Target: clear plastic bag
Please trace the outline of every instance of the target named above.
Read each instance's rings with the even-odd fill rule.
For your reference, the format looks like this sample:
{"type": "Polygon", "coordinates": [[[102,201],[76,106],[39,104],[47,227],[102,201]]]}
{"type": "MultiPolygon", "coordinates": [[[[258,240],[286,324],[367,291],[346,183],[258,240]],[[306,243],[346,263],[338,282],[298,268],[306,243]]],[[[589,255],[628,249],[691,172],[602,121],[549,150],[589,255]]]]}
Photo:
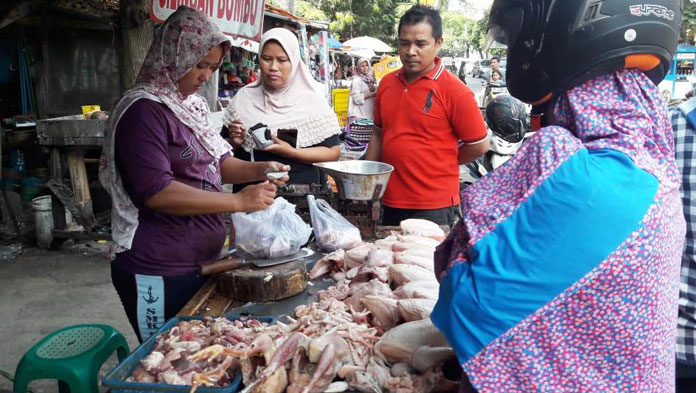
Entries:
{"type": "Polygon", "coordinates": [[[362,240],[359,229],[352,224],[325,201],[321,199],[316,200],[311,194],[307,198],[313,228],[317,244],[322,250],[329,251],[334,251],[338,249],[349,249],[362,242],[362,240]]]}
{"type": "Polygon", "coordinates": [[[231,215],[235,230],[235,241],[237,248],[257,258],[271,258],[287,256],[296,252],[309,240],[312,230],[295,211],[295,206],[280,196],[271,206],[264,210],[252,213],[235,213],[231,215]]]}

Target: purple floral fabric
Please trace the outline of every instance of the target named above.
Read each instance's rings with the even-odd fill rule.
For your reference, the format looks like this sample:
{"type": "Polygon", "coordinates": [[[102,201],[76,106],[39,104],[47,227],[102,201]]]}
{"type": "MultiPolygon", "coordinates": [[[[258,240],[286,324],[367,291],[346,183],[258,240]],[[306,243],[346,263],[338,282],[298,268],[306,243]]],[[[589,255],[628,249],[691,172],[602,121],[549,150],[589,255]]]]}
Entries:
{"type": "MultiPolygon", "coordinates": [[[[462,196],[463,217],[436,254],[436,271],[442,278],[453,265],[470,262],[470,251],[475,244],[511,215],[562,163],[581,150],[612,149],[626,154],[639,167],[657,178],[659,185],[654,201],[637,229],[597,267],[550,302],[497,338],[462,366],[472,384],[479,393],[496,392],[517,393],[528,392],[668,392],[674,390],[674,359],[680,261],[685,229],[679,192],[679,176],[673,152],[673,135],[665,106],[656,87],[640,70],[627,70],[596,78],[558,96],[553,103],[549,126],[536,133],[513,159],[466,190],[462,196]]],[[[611,217],[607,217],[607,225],[611,225],[611,217]]]]}

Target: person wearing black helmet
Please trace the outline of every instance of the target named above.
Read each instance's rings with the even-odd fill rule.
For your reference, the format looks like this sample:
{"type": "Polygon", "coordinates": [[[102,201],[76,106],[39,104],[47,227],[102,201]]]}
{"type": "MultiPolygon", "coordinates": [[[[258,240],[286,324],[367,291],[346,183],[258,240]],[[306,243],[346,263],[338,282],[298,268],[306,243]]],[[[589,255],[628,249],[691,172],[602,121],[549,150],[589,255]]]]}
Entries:
{"type": "Polygon", "coordinates": [[[489,37],[508,46],[507,83],[510,94],[545,111],[545,126],[525,142],[515,156],[491,174],[467,189],[462,198],[462,219],[435,253],[435,271],[441,282],[440,296],[430,318],[451,344],[465,373],[463,390],[483,392],[674,392],[675,350],[680,262],[685,232],[670,123],[656,84],[663,78],[675,53],[680,30],[682,7],[681,0],[656,0],[647,5],[625,0],[494,0],[490,13],[489,37]]]}

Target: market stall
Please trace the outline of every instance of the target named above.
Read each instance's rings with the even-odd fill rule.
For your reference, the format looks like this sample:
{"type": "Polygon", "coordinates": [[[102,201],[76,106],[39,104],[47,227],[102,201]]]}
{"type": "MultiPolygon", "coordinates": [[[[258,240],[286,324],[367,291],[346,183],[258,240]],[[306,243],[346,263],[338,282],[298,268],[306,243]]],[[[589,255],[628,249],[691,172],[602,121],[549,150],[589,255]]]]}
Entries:
{"type": "MultiPolygon", "coordinates": [[[[407,219],[398,227],[375,227],[373,231],[358,230],[353,218],[347,226],[323,227],[332,215],[324,211],[311,217],[314,228],[323,228],[298,260],[258,268],[265,260],[247,260],[243,267],[239,267],[239,250],[225,261],[204,265],[202,272],[220,270],[209,267],[234,266],[238,269],[215,273],[173,320],[161,324],[157,334],[146,341],[118,366],[104,377],[104,384],[116,391],[120,389],[146,390],[190,388],[218,387],[243,392],[301,392],[344,391],[405,392],[456,391],[460,377],[453,351],[428,318],[437,297],[438,285],[434,275],[433,250],[446,235],[446,230],[428,221],[407,219]],[[239,298],[228,285],[230,277],[244,275],[266,278],[252,290],[267,301],[253,301],[248,297],[239,298]],[[288,286],[269,284],[277,280],[288,282],[288,286]],[[274,296],[289,287],[295,288],[292,292],[274,296]]],[[[362,180],[373,179],[373,183],[363,182],[365,192],[379,200],[382,181],[388,179],[373,168],[362,180]]],[[[346,179],[339,176],[339,199],[359,197],[346,179]]]]}

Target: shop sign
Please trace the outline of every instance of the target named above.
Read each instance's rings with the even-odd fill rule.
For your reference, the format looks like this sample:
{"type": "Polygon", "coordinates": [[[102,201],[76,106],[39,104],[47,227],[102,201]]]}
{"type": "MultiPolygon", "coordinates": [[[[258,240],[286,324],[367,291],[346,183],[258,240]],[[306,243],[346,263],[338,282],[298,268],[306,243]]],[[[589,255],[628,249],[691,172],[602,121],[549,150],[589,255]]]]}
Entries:
{"type": "Polygon", "coordinates": [[[264,9],[264,0],[152,0],[152,4],[150,16],[154,21],[162,22],[178,8],[182,5],[197,9],[210,17],[224,33],[233,37],[246,38],[259,42],[263,31],[264,9]]]}

